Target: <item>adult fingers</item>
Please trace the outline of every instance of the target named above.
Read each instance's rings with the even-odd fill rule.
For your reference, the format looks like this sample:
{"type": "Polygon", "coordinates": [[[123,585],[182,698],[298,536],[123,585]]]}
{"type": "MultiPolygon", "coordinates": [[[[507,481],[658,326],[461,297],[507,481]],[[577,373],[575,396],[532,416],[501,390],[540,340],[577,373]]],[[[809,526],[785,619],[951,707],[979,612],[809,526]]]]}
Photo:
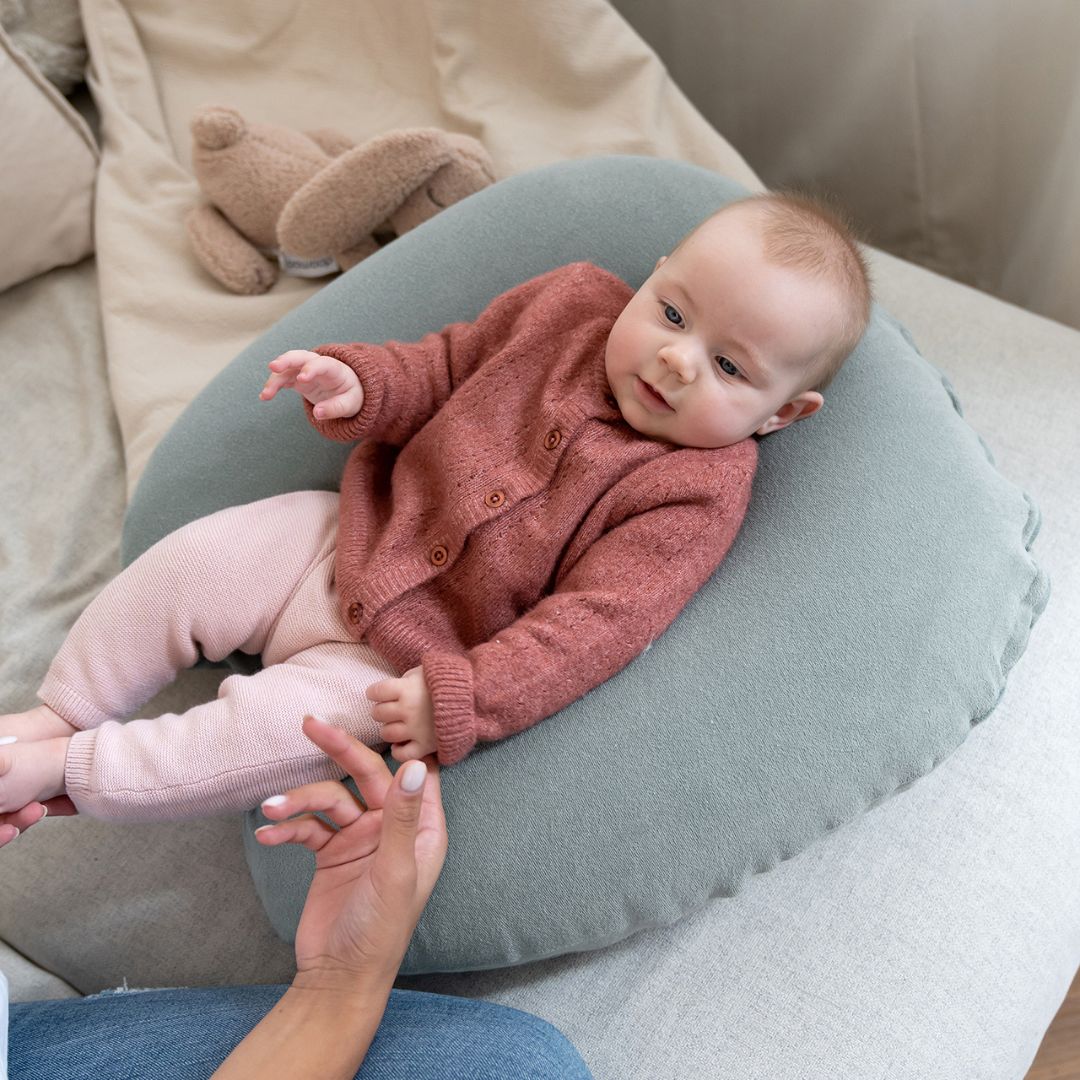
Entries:
{"type": "Polygon", "coordinates": [[[403,886],[415,879],[416,869],[415,845],[423,800],[423,790],[427,777],[427,767],[424,761],[414,761],[399,770],[387,795],[383,810],[382,829],[376,861],[381,871],[403,886]]]}
{"type": "Polygon", "coordinates": [[[14,811],[0,814],[0,847],[12,841],[22,832],[45,817],[47,812],[43,804],[39,802],[32,802],[14,811]]]}
{"type": "Polygon", "coordinates": [[[419,874],[418,887],[423,890],[425,896],[430,896],[444,863],[448,845],[448,834],[441,794],[441,774],[436,755],[432,754],[423,759],[428,771],[423,790],[422,804],[415,848],[419,874]]]}
{"type": "Polygon", "coordinates": [[[360,742],[343,730],[308,714],[303,720],[302,728],[306,736],[335,761],[355,780],[362,799],[368,808],[379,808],[383,806],[386,793],[392,781],[392,776],[382,756],[360,742]]]}
{"type": "Polygon", "coordinates": [[[334,781],[322,781],[292,789],[284,794],[270,797],[260,805],[264,815],[272,819],[282,819],[305,812],[318,812],[326,814],[336,826],[344,828],[357,820],[363,812],[354,795],[341,783],[334,781]]]}
{"type": "Polygon", "coordinates": [[[43,819],[47,813],[46,809],[42,803],[36,801],[27,804],[17,810],[6,813],[0,815],[0,823],[12,825],[21,832],[43,819]]]}
{"type": "Polygon", "coordinates": [[[275,846],[287,843],[301,844],[313,851],[318,852],[338,834],[333,827],[313,815],[305,815],[283,822],[262,826],[254,831],[259,842],[265,846],[275,846]]]}
{"type": "Polygon", "coordinates": [[[73,816],[79,813],[76,807],[69,797],[65,795],[55,797],[45,800],[42,804],[49,815],[54,817],[63,816],[73,816]]]}

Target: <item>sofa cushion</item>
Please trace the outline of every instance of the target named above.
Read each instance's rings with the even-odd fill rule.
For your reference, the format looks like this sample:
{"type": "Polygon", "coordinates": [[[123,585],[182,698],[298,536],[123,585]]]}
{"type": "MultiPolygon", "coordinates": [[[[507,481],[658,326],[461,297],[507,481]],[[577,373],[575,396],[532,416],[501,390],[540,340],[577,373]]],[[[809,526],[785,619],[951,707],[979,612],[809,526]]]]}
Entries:
{"type": "Polygon", "coordinates": [[[0,118],[4,131],[4,166],[0,173],[0,205],[19,208],[17,213],[5,212],[0,219],[0,238],[5,256],[0,266],[0,290],[61,265],[75,262],[92,252],[92,202],[99,150],[87,124],[75,109],[0,29],[0,118]]]}
{"type": "MultiPolygon", "coordinates": [[[[605,945],[647,926],[673,922],[712,896],[733,894],[745,882],[930,771],[992,710],[1048,596],[1047,578],[1029,555],[1040,517],[1030,498],[998,473],[983,442],[963,419],[952,389],[887,312],[876,307],[867,333],[814,417],[761,440],[759,469],[747,519],[725,562],[669,629],[623,671],[550,719],[510,739],[486,746],[444,773],[443,788],[451,840],[446,866],[405,958],[404,972],[492,968],[605,945]]],[[[283,350],[329,340],[413,340],[454,320],[472,318],[501,290],[555,266],[586,258],[639,286],[659,256],[712,209],[745,192],[731,181],[685,163],[626,156],[569,161],[507,179],[442,212],[329,285],[253,343],[205,389],[156,448],[124,523],[125,563],[172,529],[221,507],[299,488],[335,489],[349,447],[324,441],[309,427],[297,396],[283,394],[268,407],[257,398],[268,360],[283,350]]],[[[250,836],[262,817],[252,811],[245,845],[257,889],[276,930],[288,939],[295,927],[313,866],[306,849],[260,847],[250,836]]]]}

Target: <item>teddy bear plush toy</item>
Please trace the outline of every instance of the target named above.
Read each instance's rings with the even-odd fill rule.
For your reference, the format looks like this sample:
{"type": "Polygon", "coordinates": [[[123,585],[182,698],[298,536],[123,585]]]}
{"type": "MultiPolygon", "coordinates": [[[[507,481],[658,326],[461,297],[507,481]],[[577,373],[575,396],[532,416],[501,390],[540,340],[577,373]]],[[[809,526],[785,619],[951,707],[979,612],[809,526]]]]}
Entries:
{"type": "Polygon", "coordinates": [[[341,133],[328,129],[304,133],[282,127],[248,122],[235,109],[207,105],[192,118],[194,173],[210,204],[192,209],[186,220],[186,230],[198,260],[211,275],[232,292],[251,295],[265,293],[277,279],[279,271],[312,278],[350,268],[389,241],[429,219],[444,208],[495,182],[493,163],[481,144],[471,137],[434,128],[414,128],[389,131],[358,145],[341,133]]]}

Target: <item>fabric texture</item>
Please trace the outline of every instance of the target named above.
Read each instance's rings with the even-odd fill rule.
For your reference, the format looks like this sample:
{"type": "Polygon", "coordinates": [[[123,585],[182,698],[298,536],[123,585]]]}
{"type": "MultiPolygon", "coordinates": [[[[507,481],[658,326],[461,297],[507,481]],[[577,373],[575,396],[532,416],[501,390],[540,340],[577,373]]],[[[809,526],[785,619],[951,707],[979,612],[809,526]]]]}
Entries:
{"type": "MultiPolygon", "coordinates": [[[[880,253],[871,252],[879,300],[910,329],[924,353],[949,374],[972,425],[986,436],[1003,475],[1030,491],[1046,517],[1035,548],[1055,587],[1050,601],[996,711],[933,775],[779,867],[673,927],[645,931],[607,950],[507,970],[423,978],[544,1015],[573,1036],[599,1080],[745,1079],[747,1072],[793,1080],[859,1080],[900,1070],[941,1080],[1012,1080],[1023,1075],[1080,962],[1080,729],[1074,719],[1080,691],[1080,563],[1075,557],[1080,525],[1074,478],[1080,474],[1080,446],[1062,392],[1078,391],[1080,333],[880,253]]],[[[11,386],[0,405],[2,453],[24,465],[2,475],[0,692],[11,708],[26,707],[58,644],[93,593],[119,568],[119,528],[124,503],[123,459],[105,377],[93,260],[45,274],[0,295],[0,325],[11,386]],[[50,394],[39,393],[41,356],[49,355],[50,394]]],[[[83,993],[121,984],[158,986],[283,981],[291,975],[292,951],[270,932],[244,867],[236,819],[121,827],[83,817],[42,823],[5,850],[0,883],[0,932],[43,969],[59,972],[83,993]],[[72,892],[78,895],[80,918],[71,919],[72,892]]],[[[156,710],[182,710],[212,696],[223,670],[191,670],[157,699],[156,710]]],[[[0,964],[22,1001],[46,996],[0,953],[0,964]]],[[[839,56],[839,67],[857,73],[862,53],[839,56]]]]}
{"type": "MultiPolygon", "coordinates": [[[[1029,554],[1041,518],[1029,498],[994,469],[983,443],[960,415],[947,380],[919,355],[896,320],[877,307],[867,334],[814,417],[761,440],[754,492],[744,525],[721,566],[664,634],[620,673],[548,720],[508,740],[484,746],[445,774],[444,792],[454,845],[406,958],[406,971],[477,969],[606,945],[648,925],[669,924],[715,895],[733,895],[749,880],[933,769],[993,709],[1047,599],[1048,579],[1029,554]],[[655,827],[660,806],[679,827],[655,827]]],[[[358,266],[258,340],[210,385],[157,450],[125,523],[125,557],[130,559],[172,527],[259,488],[335,487],[347,452],[327,457],[299,406],[269,425],[255,397],[268,358],[313,339],[407,340],[477,311],[510,284],[569,261],[593,261],[636,287],[694,223],[744,190],[729,181],[685,163],[618,156],[566,163],[502,181],[439,215],[358,266]],[[668,193],[663,216],[655,210],[658,190],[668,193]]],[[[248,842],[257,887],[279,932],[291,934],[310,872],[304,852],[265,855],[248,842]]]]}
{"type": "MultiPolygon", "coordinates": [[[[203,988],[118,990],[76,1000],[22,1002],[11,1007],[10,1068],[14,1080],[57,1080],[61,1077],[103,1080],[142,1080],[151,1075],[162,1080],[206,1080],[284,994],[286,985],[203,988]]],[[[395,989],[390,994],[385,1013],[355,1080],[524,1080],[591,1080],[591,1072],[570,1042],[555,1028],[538,1017],[506,1007],[468,999],[395,989]]]]}
{"type": "Polygon", "coordinates": [[[93,250],[92,207],[99,152],[87,122],[0,29],[0,97],[4,135],[4,166],[0,173],[0,204],[8,208],[0,221],[0,240],[5,254],[0,266],[0,290],[58,266],[77,262],[93,250]]]}
{"type": "Polygon", "coordinates": [[[541,274],[496,296],[473,322],[456,322],[415,342],[321,346],[316,350],[350,365],[364,389],[364,404],[356,417],[319,421],[306,401],[307,415],[324,435],[356,444],[341,480],[341,516],[335,573],[343,624],[403,672],[421,663],[432,700],[440,764],[455,764],[481,742],[497,741],[543,720],[615,673],[659,635],[721,562],[745,516],[758,451],[753,437],[719,449],[690,448],[641,437],[623,418],[605,377],[605,343],[612,326],[634,291],[604,269],[582,261],[541,274]]]}
{"type": "Polygon", "coordinates": [[[183,219],[202,199],[191,169],[191,117],[204,104],[232,105],[248,119],[306,129],[333,128],[359,142],[395,129],[430,126],[475,137],[489,151],[498,179],[556,161],[606,153],[681,158],[732,177],[756,191],[761,184],[740,156],[688,103],[655,56],[605,0],[504,0],[477,7],[474,0],[383,0],[319,7],[317,18],[300,0],[279,0],[269,13],[263,0],[234,0],[189,11],[153,0],[84,0],[82,8],[91,62],[89,81],[101,113],[104,154],[98,178],[95,223],[103,322],[108,349],[110,385],[123,438],[129,496],[156,444],[195,395],[250,341],[321,287],[322,281],[288,277],[260,298],[231,295],[202,270],[190,247],[183,219]],[[182,363],[160,364],[162,356],[182,358],[182,363]]]}
{"type": "Polygon", "coordinates": [[[219,511],[170,534],[108,583],[78,619],[46,674],[37,696],[81,731],[71,737],[65,765],[65,787],[80,813],[124,821],[161,821],[249,809],[269,796],[314,781],[340,778],[340,769],[305,737],[299,724],[308,711],[343,728],[368,745],[385,748],[365,688],[395,672],[369,645],[354,641],[337,611],[334,568],[339,499],[327,492],[295,492],[219,511]],[[202,655],[219,661],[235,650],[262,656],[265,667],[253,675],[235,675],[221,682],[215,699],[185,711],[123,721],[202,655]]]}
{"type": "Polygon", "coordinates": [[[875,0],[829,0],[795,7],[785,0],[683,0],[671,5],[645,0],[614,0],[614,4],[663,60],[670,75],[704,116],[733,142],[769,186],[794,184],[829,192],[859,220],[869,244],[1074,327],[1080,327],[1080,191],[1075,164],[1080,157],[1080,6],[1067,0],[1043,0],[1032,10],[1006,0],[987,0],[972,6],[931,3],[884,5],[875,0]]]}
{"type": "Polygon", "coordinates": [[[0,0],[0,23],[15,45],[62,94],[68,94],[84,77],[87,58],[78,0],[0,0]]]}
{"type": "MultiPolygon", "coordinates": [[[[1080,694],[1080,563],[1075,558],[1080,519],[1073,478],[1080,473],[1080,449],[1061,389],[1076,388],[1079,333],[877,252],[869,252],[880,301],[908,326],[924,352],[949,373],[971,424],[985,434],[1003,474],[1032,493],[1045,516],[1035,551],[1053,580],[1053,595],[994,713],[932,775],[768,873],[671,927],[646,930],[608,949],[503,970],[401,979],[398,985],[491,999],[544,1017],[572,1037],[598,1080],[744,1080],[748,1072],[788,1080],[858,1080],[899,1070],[940,1080],[1011,1080],[1023,1076],[1080,963],[1080,733],[1074,710],[1080,694]],[[1017,356],[1025,357],[1025,378],[1017,379],[1017,356]]],[[[5,849],[0,884],[0,934],[39,967],[36,979],[0,950],[15,1001],[58,995],[38,982],[48,968],[85,994],[117,985],[162,986],[285,982],[293,972],[292,950],[271,932],[246,870],[237,821],[227,816],[181,823],[117,826],[83,817],[43,822],[5,849]],[[74,889],[81,917],[70,917],[74,889]]],[[[0,296],[0,320],[14,382],[1,407],[0,437],[27,466],[0,476],[6,513],[0,634],[13,648],[0,659],[0,693],[28,704],[56,646],[105,573],[118,570],[122,458],[108,412],[102,356],[94,327],[93,263],[55,271],[0,296]],[[36,394],[35,376],[43,347],[52,347],[53,393],[36,394]]],[[[182,710],[210,698],[226,670],[190,670],[156,699],[156,711],[182,710]]]]}

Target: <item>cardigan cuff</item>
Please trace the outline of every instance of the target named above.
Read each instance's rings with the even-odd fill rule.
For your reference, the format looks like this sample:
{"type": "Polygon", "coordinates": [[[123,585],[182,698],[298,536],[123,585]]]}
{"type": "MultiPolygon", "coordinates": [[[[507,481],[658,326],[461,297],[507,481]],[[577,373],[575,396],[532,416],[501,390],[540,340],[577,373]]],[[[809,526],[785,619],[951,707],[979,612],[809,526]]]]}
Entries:
{"type": "Polygon", "coordinates": [[[117,718],[103,711],[74,689],[69,686],[50,669],[37,692],[37,697],[46,705],[74,727],[83,730],[95,728],[106,722],[117,718]]]}
{"type": "Polygon", "coordinates": [[[444,766],[451,765],[466,757],[476,744],[476,730],[472,669],[465,656],[433,651],[425,654],[422,659],[423,672],[433,703],[438,762],[444,766]]]}
{"type": "Polygon", "coordinates": [[[311,351],[337,359],[349,366],[357,375],[360,381],[364,397],[360,412],[351,417],[321,419],[314,417],[314,404],[302,398],[309,421],[324,437],[343,442],[358,441],[368,437],[381,410],[385,387],[384,373],[370,358],[369,352],[363,345],[330,344],[319,346],[311,351]]]}

